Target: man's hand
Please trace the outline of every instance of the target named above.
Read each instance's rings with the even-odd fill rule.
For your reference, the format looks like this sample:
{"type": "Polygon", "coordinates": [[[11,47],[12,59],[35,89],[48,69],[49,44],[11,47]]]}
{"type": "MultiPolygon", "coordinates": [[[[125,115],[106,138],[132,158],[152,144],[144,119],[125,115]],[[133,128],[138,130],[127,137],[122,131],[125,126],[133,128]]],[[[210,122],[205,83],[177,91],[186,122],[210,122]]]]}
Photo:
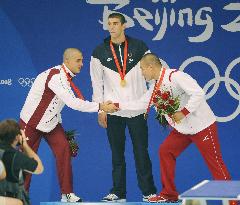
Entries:
{"type": "Polygon", "coordinates": [[[184,117],[185,119],[185,115],[180,111],[178,111],[172,115],[172,120],[178,124],[178,122],[179,124],[184,117]]]}
{"type": "Polygon", "coordinates": [[[115,104],[110,101],[107,101],[103,103],[100,103],[100,110],[103,110],[104,112],[111,113],[118,111],[119,109],[115,104]]]}
{"type": "Polygon", "coordinates": [[[101,127],[106,128],[107,128],[107,113],[103,112],[99,112],[101,113],[98,113],[98,122],[101,127]]]}

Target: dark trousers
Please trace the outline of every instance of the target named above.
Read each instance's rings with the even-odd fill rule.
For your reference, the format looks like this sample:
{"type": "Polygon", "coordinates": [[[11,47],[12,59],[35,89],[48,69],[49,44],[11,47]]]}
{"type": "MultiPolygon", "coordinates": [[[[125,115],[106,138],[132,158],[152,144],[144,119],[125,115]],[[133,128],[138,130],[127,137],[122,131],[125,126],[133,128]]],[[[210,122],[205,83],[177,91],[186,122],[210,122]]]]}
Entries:
{"type": "Polygon", "coordinates": [[[152,165],[149,157],[148,150],[148,132],[147,121],[144,119],[143,114],[132,118],[128,118],[110,115],[107,116],[107,132],[108,138],[112,153],[112,169],[113,187],[110,192],[115,194],[121,198],[126,198],[126,165],[124,153],[125,151],[125,142],[126,138],[125,133],[126,126],[128,127],[130,136],[132,141],[136,170],[138,182],[139,187],[144,195],[156,193],[156,189],[153,181],[152,170],[152,165]]]}
{"type": "MultiPolygon", "coordinates": [[[[54,155],[56,159],[57,171],[59,183],[61,191],[61,193],[65,194],[73,192],[72,172],[71,159],[71,153],[70,149],[69,144],[65,136],[65,134],[61,124],[58,124],[52,131],[48,133],[44,133],[29,126],[26,127],[25,131],[26,135],[29,139],[28,143],[31,148],[36,152],[38,150],[42,136],[43,136],[53,152],[54,155]]],[[[24,184],[27,191],[29,191],[31,176],[29,173],[28,175],[26,175],[25,183],[24,184]]],[[[20,126],[23,130],[26,124],[21,120],[20,121],[20,126]]]]}

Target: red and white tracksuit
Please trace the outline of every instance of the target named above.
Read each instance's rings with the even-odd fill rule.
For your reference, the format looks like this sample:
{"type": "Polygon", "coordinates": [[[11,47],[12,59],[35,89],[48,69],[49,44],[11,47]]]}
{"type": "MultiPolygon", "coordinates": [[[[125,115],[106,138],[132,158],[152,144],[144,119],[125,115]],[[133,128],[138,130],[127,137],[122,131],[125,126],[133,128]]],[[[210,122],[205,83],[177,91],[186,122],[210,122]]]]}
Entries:
{"type": "MultiPolygon", "coordinates": [[[[223,161],[219,143],[216,123],[216,119],[211,109],[205,99],[205,93],[193,78],[184,72],[178,71],[171,69],[167,69],[164,76],[162,84],[160,88],[161,91],[170,91],[175,96],[180,96],[180,106],[179,111],[181,111],[185,114],[185,118],[179,123],[173,123],[170,117],[165,116],[169,123],[173,128],[173,129],[159,148],[160,168],[161,172],[162,188],[160,195],[170,200],[178,200],[178,193],[176,189],[174,181],[175,175],[176,158],[192,143],[196,145],[204,159],[214,179],[219,180],[229,180],[231,177],[223,161]]],[[[135,109],[139,106],[145,106],[146,108],[153,89],[152,85],[150,89],[138,102],[124,103],[120,104],[120,108],[125,109],[135,109]]]]}
{"type": "MultiPolygon", "coordinates": [[[[65,134],[61,124],[61,111],[65,104],[69,107],[76,110],[84,112],[97,112],[99,108],[99,104],[94,102],[85,101],[76,97],[71,89],[70,84],[67,79],[67,77],[61,65],[59,65],[39,74],[35,80],[29,92],[26,100],[20,114],[20,127],[25,130],[26,135],[29,139],[28,143],[33,150],[37,152],[42,137],[43,135],[52,150],[56,159],[57,170],[61,191],[64,194],[73,192],[72,178],[71,155],[69,144],[65,136],[65,134]]],[[[25,184],[26,189],[29,190],[30,182],[30,175],[26,177],[25,184]]],[[[67,73],[74,78],[74,74],[65,66],[67,73]]]]}

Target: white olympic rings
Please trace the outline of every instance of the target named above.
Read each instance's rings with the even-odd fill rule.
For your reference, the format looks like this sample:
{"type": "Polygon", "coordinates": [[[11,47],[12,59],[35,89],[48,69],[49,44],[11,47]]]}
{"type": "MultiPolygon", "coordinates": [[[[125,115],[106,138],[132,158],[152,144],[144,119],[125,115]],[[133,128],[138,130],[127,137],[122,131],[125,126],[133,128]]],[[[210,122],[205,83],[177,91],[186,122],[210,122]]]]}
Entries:
{"type": "Polygon", "coordinates": [[[233,113],[228,116],[222,117],[218,117],[217,115],[217,120],[220,122],[225,122],[230,121],[237,117],[240,112],[240,87],[239,83],[234,80],[235,79],[230,78],[230,74],[232,70],[236,65],[240,63],[240,57],[237,58],[230,63],[227,68],[225,72],[225,76],[223,77],[220,76],[219,71],[216,65],[209,59],[205,57],[201,56],[194,56],[184,61],[180,67],[179,70],[184,71],[185,68],[190,64],[196,62],[201,62],[205,63],[210,66],[210,67],[213,71],[215,75],[215,77],[207,82],[203,88],[206,94],[206,99],[210,99],[217,91],[221,82],[224,82],[227,90],[230,95],[235,99],[239,101],[238,105],[236,109],[233,113]],[[213,85],[213,89],[208,92],[209,88],[213,85]],[[232,86],[236,89],[237,93],[233,90],[231,86],[232,86]]]}
{"type": "Polygon", "coordinates": [[[27,87],[25,86],[31,87],[35,79],[36,78],[22,78],[22,77],[18,79],[19,84],[23,87],[27,87]]]}

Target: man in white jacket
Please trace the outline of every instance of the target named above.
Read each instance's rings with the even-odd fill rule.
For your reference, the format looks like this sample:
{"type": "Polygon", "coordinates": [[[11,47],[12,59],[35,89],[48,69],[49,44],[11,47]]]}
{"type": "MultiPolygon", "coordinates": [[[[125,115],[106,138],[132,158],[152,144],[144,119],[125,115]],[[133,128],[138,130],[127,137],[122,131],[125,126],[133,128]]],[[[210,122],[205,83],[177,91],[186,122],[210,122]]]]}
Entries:
{"type": "MultiPolygon", "coordinates": [[[[78,89],[71,80],[78,73],[79,73],[83,64],[83,57],[81,51],[75,48],[69,48],[65,50],[63,57],[63,64],[49,69],[39,74],[33,84],[20,114],[20,127],[25,130],[26,135],[29,139],[28,143],[33,150],[37,152],[41,139],[43,135],[53,151],[56,158],[58,178],[62,195],[61,202],[82,202],[81,198],[76,196],[73,192],[71,158],[70,148],[61,124],[61,111],[65,104],[71,108],[83,112],[97,112],[100,110],[107,112],[113,112],[118,110],[116,106],[110,102],[102,103],[91,102],[83,100],[83,97],[78,89]],[[72,89],[78,94],[76,98],[72,89]]],[[[26,189],[29,190],[30,182],[30,176],[27,176],[25,182],[26,189]]]]}
{"type": "MultiPolygon", "coordinates": [[[[141,61],[141,69],[143,75],[147,81],[155,80],[157,85],[161,84],[158,90],[163,91],[170,91],[174,97],[179,96],[180,100],[180,107],[171,117],[165,115],[166,119],[173,129],[162,144],[160,146],[159,151],[161,178],[163,187],[159,195],[153,197],[148,200],[150,202],[178,202],[178,193],[176,189],[174,181],[175,175],[176,158],[192,143],[196,145],[204,159],[214,179],[219,180],[230,180],[230,175],[223,161],[218,138],[216,120],[215,116],[205,99],[205,93],[195,80],[190,76],[183,72],[171,69],[167,69],[163,68],[159,59],[156,55],[150,53],[144,55],[141,61]]],[[[138,101],[129,103],[120,103],[120,109],[127,110],[138,109],[141,107],[146,107],[153,104],[148,102],[156,96],[152,86],[147,93],[138,101]]]]}
{"type": "MultiPolygon", "coordinates": [[[[130,37],[125,34],[126,20],[122,14],[118,13],[111,13],[108,17],[108,24],[109,36],[99,45],[94,50],[91,58],[90,67],[90,72],[92,81],[93,93],[93,101],[98,102],[102,102],[108,99],[114,102],[129,101],[135,100],[142,96],[147,90],[146,82],[141,73],[139,62],[144,54],[150,51],[143,41],[130,37]]],[[[103,112],[99,112],[98,116],[99,124],[106,129],[107,134],[112,156],[112,186],[108,194],[103,197],[102,201],[109,202],[126,202],[127,185],[125,151],[125,145],[126,137],[125,133],[127,127],[132,143],[135,162],[138,185],[142,193],[142,200],[147,201],[149,197],[155,196],[156,188],[154,184],[152,172],[152,166],[148,151],[148,127],[147,123],[144,119],[145,108],[142,108],[129,111],[122,110],[112,114],[107,114],[103,112]]]]}

